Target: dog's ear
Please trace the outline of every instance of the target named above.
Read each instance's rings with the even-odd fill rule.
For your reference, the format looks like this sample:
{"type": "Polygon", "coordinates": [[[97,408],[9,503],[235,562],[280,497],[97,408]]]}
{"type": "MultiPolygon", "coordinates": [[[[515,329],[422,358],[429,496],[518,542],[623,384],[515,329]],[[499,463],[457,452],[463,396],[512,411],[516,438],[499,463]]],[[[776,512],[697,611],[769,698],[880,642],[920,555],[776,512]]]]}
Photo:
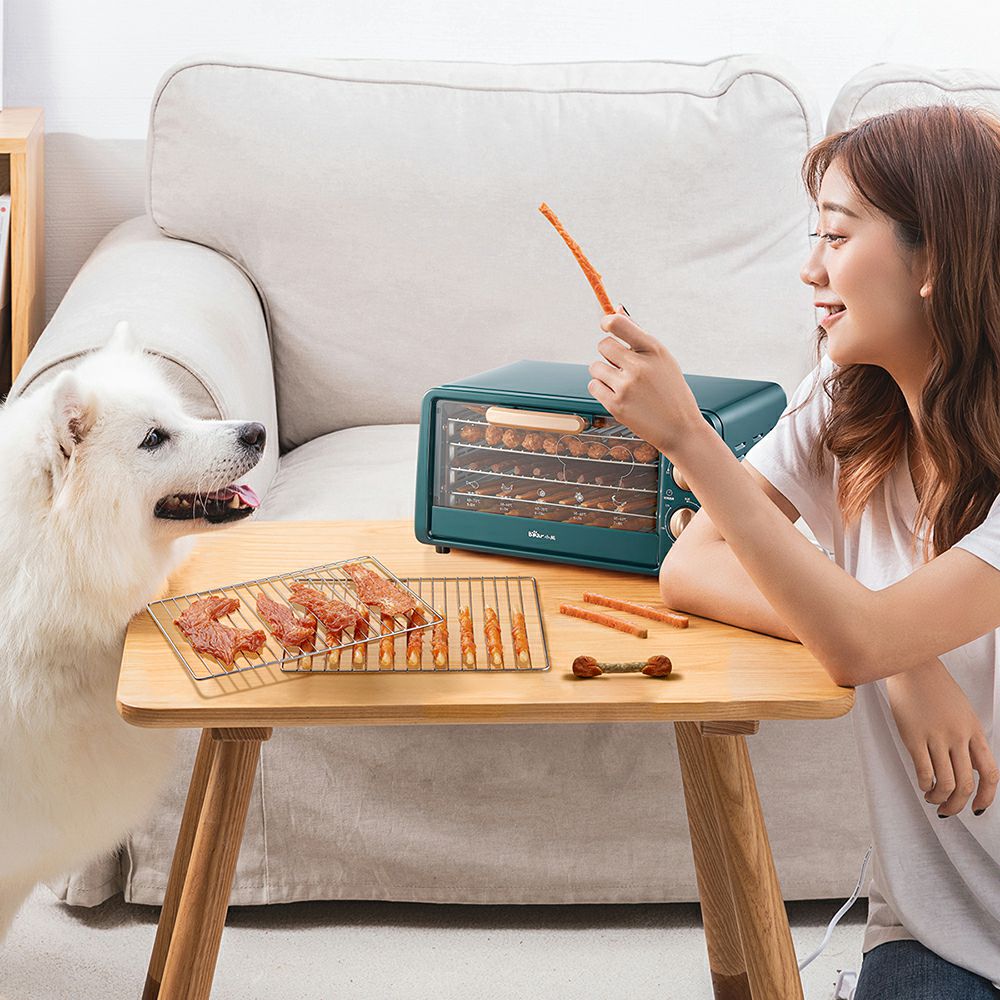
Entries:
{"type": "Polygon", "coordinates": [[[132,353],[141,351],[141,346],[132,334],[128,321],[122,320],[117,323],[111,336],[106,345],[106,349],[115,351],[132,353]]]}
{"type": "Polygon", "coordinates": [[[80,382],[75,372],[71,370],[61,374],[54,383],[53,406],[52,413],[56,439],[63,454],[68,458],[94,425],[96,414],[96,407],[93,399],[80,382]]]}

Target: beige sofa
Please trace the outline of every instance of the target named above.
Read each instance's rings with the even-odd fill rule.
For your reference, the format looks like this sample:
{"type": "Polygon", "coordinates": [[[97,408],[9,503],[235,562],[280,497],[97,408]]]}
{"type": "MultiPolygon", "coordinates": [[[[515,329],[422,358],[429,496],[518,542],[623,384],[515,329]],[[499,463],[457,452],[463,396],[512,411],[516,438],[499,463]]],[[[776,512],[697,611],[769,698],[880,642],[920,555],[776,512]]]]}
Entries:
{"type": "MultiPolygon", "coordinates": [[[[263,420],[270,447],[250,481],[265,499],[258,518],[412,518],[419,400],[431,385],[522,358],[589,363],[599,336],[597,310],[575,264],[535,208],[547,200],[592,255],[612,292],[647,329],[664,338],[688,372],[776,380],[789,392],[809,368],[815,312],[798,276],[813,219],[798,174],[803,155],[825,133],[816,106],[795,80],[796,70],[769,56],[733,56],[707,63],[611,62],[540,65],[327,61],[271,66],[224,58],[183,63],[165,74],[153,101],[148,134],[148,215],[125,222],[107,236],[80,272],[17,380],[14,393],[29,391],[105,339],[121,317],[172,368],[197,413],[263,420]]],[[[263,750],[231,900],[239,905],[322,898],[494,903],[682,901],[697,898],[672,725],[622,724],[366,727],[278,730],[263,750]]],[[[783,892],[791,899],[845,896],[852,890],[870,836],[849,717],[825,722],[766,722],[749,743],[783,892]]],[[[161,903],[197,738],[191,732],[159,812],[115,853],[51,886],[69,904],[94,905],[121,889],[129,902],[161,903]]],[[[901,102],[991,98],[996,81],[972,74],[880,65],[847,83],[829,117],[833,129],[901,102]]]]}

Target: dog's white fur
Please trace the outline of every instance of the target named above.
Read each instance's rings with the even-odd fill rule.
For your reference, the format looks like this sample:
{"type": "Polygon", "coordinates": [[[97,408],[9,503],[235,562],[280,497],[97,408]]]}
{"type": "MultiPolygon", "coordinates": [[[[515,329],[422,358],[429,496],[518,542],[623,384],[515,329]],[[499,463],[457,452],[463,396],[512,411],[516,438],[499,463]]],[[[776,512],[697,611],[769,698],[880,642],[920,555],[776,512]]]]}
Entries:
{"type": "Polygon", "coordinates": [[[176,759],[174,731],[141,729],[126,724],[116,712],[115,690],[125,630],[129,619],[155,597],[170,570],[190,550],[191,533],[212,528],[206,521],[162,520],[152,515],[157,499],[170,494],[217,490],[244,475],[261,457],[238,439],[244,422],[199,420],[188,415],[158,361],[138,348],[121,322],[106,347],[83,358],[75,367],[0,411],[0,943],[31,888],[109,852],[150,812],[176,759]],[[171,439],[156,449],[138,447],[152,427],[166,429],[171,439]]]}

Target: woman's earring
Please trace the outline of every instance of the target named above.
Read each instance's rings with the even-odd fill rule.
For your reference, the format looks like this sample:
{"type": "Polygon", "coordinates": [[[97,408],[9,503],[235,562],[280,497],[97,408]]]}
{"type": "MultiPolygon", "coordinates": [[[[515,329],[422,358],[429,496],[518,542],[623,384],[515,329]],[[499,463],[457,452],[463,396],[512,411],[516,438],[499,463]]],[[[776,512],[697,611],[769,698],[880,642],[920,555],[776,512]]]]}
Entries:
{"type": "Polygon", "coordinates": [[[926,282],[921,288],[919,293],[921,297],[926,298],[931,294],[932,287],[930,282],[926,282]]]}

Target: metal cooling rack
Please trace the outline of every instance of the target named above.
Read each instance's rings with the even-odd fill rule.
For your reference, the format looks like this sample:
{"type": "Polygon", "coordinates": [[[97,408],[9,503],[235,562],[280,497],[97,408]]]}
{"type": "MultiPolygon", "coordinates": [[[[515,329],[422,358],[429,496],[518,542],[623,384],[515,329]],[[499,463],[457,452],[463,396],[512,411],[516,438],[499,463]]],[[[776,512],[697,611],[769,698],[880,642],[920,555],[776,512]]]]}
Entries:
{"type": "Polygon", "coordinates": [[[285,672],[464,672],[470,670],[546,670],[551,665],[534,577],[398,578],[373,556],[363,556],[148,603],[146,609],[182,664],[196,681],[277,665],[285,672]],[[307,614],[304,608],[289,603],[291,583],[304,583],[355,608],[367,624],[352,636],[342,635],[340,644],[325,644],[326,628],[318,626],[316,648],[310,652],[283,645],[256,613],[256,597],[261,593],[290,606],[298,617],[307,614]],[[263,631],[268,639],[259,654],[240,652],[231,668],[194,650],[174,621],[194,600],[214,595],[234,597],[241,601],[238,610],[220,620],[220,624],[263,631]],[[424,623],[415,624],[401,615],[384,624],[381,615],[360,602],[351,577],[339,574],[345,564],[362,564],[415,596],[424,623]],[[486,658],[485,609],[492,606],[497,612],[502,640],[503,666],[492,665],[486,658]],[[476,666],[463,666],[458,613],[463,606],[470,609],[477,651],[476,666]],[[444,665],[433,662],[430,640],[433,628],[446,617],[448,632],[448,654],[444,665]],[[511,628],[516,612],[524,613],[529,663],[517,661],[511,628]],[[409,635],[421,632],[419,660],[409,635]],[[434,609],[442,605],[443,614],[434,609]],[[389,661],[390,642],[393,655],[389,661]]]}

